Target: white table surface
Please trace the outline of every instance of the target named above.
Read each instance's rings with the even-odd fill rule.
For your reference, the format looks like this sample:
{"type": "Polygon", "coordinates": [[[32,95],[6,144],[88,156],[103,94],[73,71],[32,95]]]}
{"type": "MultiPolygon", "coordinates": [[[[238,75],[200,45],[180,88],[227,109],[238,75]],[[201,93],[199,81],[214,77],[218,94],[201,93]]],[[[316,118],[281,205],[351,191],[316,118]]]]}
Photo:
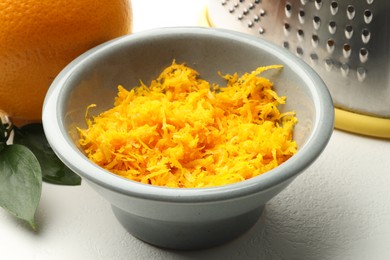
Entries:
{"type": "MultiPolygon", "coordinates": [[[[366,259],[390,259],[390,141],[355,135],[335,130],[329,144],[319,159],[284,191],[268,203],[264,213],[255,226],[243,236],[228,244],[207,250],[184,252],[160,249],[141,242],[126,232],[115,219],[111,211],[110,205],[85,183],[76,187],[68,187],[44,184],[42,196],[36,215],[38,231],[32,232],[26,224],[13,218],[0,208],[0,260],[22,259],[55,260],[70,259],[74,260],[127,259],[366,259]]],[[[133,0],[135,32],[156,27],[169,26],[196,25],[198,17],[207,2],[203,0],[180,0],[158,1],[133,0]]]]}

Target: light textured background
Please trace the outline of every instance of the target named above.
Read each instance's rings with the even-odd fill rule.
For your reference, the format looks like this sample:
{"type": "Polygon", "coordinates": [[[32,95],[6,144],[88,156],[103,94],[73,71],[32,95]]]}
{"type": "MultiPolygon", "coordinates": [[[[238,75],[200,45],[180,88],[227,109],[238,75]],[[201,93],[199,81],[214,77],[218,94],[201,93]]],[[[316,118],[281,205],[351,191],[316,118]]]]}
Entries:
{"type": "MultiPolygon", "coordinates": [[[[156,259],[308,259],[370,259],[379,260],[390,259],[390,141],[359,136],[335,130],[328,146],[319,159],[284,191],[267,204],[264,214],[249,232],[229,244],[208,250],[187,252],[179,252],[160,249],[141,242],[127,233],[116,220],[111,212],[110,205],[99,196],[85,183],[78,187],[66,187],[44,184],[42,198],[37,212],[38,232],[33,232],[23,223],[9,216],[4,210],[0,209],[0,259],[9,260],[18,259],[57,260],[156,259]]],[[[198,0],[150,0],[133,0],[134,12],[134,30],[139,31],[156,27],[169,26],[196,25],[198,17],[207,2],[198,0]]]]}

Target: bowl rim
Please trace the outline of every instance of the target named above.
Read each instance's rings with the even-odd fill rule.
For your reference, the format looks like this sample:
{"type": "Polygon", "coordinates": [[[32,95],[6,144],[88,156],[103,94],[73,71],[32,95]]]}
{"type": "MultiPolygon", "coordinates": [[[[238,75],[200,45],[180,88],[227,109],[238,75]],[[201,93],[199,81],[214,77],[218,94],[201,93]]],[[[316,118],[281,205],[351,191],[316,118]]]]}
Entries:
{"type": "Polygon", "coordinates": [[[207,202],[237,198],[266,190],[278,185],[291,181],[313,163],[325,148],[333,132],[334,116],[333,102],[329,92],[324,82],[314,70],[306,63],[288,51],[274,44],[260,38],[239,32],[223,29],[199,27],[166,27],[146,30],[117,38],[104,43],[89,50],[75,59],[60,72],[51,85],[44,100],[42,119],[45,134],[53,150],[62,161],[71,169],[89,182],[124,195],[160,201],[179,202],[207,202]],[[67,80],[71,76],[90,59],[124,42],[163,37],[167,37],[171,35],[189,37],[199,35],[211,37],[219,37],[252,45],[269,52],[281,60],[303,78],[305,82],[311,82],[310,93],[313,99],[316,117],[311,134],[306,143],[294,156],[279,166],[263,174],[244,181],[228,185],[205,188],[176,188],[160,187],[129,180],[109,172],[90,161],[73,143],[65,129],[60,106],[67,80]]]}

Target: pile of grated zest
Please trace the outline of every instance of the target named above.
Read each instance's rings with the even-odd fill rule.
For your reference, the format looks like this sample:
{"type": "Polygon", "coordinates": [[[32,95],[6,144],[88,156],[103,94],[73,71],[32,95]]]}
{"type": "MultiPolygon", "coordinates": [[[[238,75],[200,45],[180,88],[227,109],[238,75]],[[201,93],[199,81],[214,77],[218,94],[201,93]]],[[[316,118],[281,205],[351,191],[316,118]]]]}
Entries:
{"type": "Polygon", "coordinates": [[[141,82],[140,86],[127,90],[121,86],[118,87],[118,94],[115,100],[114,107],[87,121],[88,129],[79,129],[81,145],[89,159],[111,172],[129,179],[147,184],[178,188],[197,188],[217,186],[235,183],[257,176],[278,166],[296,153],[297,145],[293,138],[293,127],[298,122],[294,112],[280,113],[278,106],[285,103],[286,97],[280,97],[272,88],[272,84],[268,79],[258,76],[265,70],[283,68],[278,65],[261,67],[240,77],[236,74],[222,76],[227,82],[226,86],[221,87],[201,79],[197,71],[182,64],[178,64],[174,61],[171,66],[164,69],[160,75],[147,86],[141,82]]]}

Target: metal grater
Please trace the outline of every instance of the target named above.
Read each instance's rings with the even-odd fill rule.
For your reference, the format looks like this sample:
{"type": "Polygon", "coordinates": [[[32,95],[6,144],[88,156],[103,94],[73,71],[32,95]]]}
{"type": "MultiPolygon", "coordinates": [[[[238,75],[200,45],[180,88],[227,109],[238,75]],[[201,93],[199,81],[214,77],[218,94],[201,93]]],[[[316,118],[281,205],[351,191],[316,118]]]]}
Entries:
{"type": "Polygon", "coordinates": [[[299,0],[210,0],[208,8],[208,19],[213,27],[235,30],[262,37],[284,47],[297,55],[313,67],[326,83],[332,95],[336,107],[352,112],[386,119],[390,118],[390,0],[299,0]]]}

